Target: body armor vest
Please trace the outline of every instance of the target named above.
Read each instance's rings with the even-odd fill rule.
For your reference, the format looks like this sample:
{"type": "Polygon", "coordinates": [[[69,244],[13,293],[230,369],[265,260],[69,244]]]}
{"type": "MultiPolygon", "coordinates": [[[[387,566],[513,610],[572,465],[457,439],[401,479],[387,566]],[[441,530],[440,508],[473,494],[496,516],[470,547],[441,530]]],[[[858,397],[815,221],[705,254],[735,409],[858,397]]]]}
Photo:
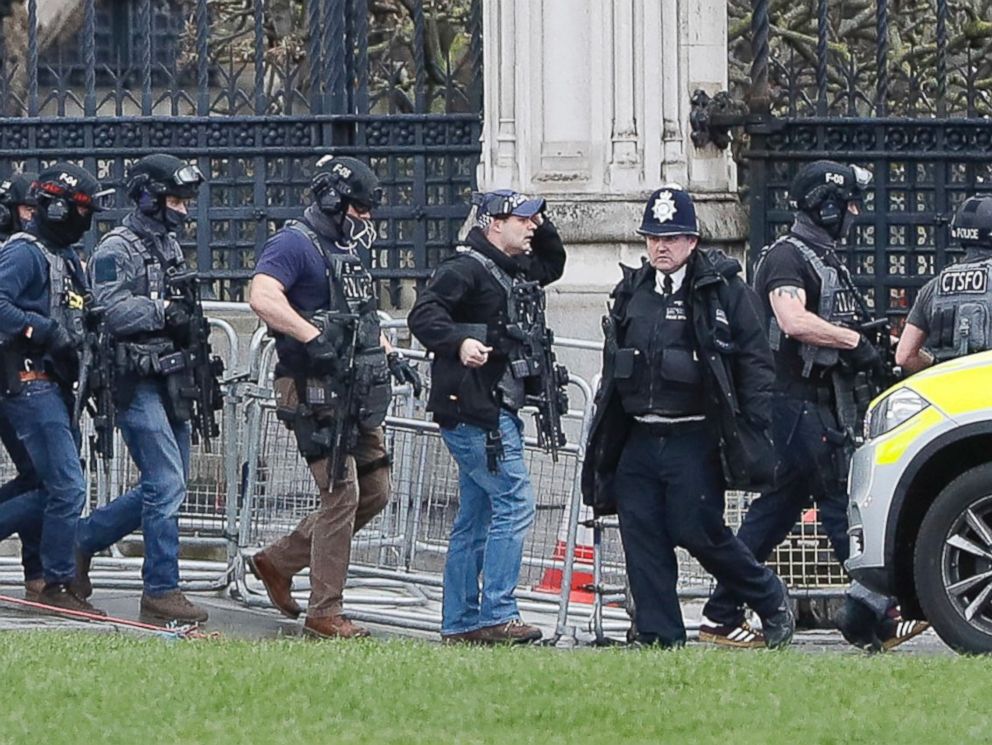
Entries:
{"type": "MultiPolygon", "coordinates": [[[[49,284],[49,317],[65,328],[73,340],[77,351],[82,347],[85,337],[85,307],[88,291],[81,278],[74,276],[64,258],[48,249],[41,240],[28,232],[14,233],[7,242],[22,240],[29,243],[42,254],[48,264],[49,284]]],[[[67,367],[63,362],[53,360],[28,340],[18,337],[3,353],[3,393],[10,396],[19,389],[16,372],[37,369],[49,369],[64,383],[73,383],[78,373],[75,363],[67,367]]]]}
{"type": "Polygon", "coordinates": [[[704,393],[701,362],[698,356],[686,307],[686,285],[667,298],[656,292],[653,286],[645,283],[634,292],[626,309],[622,323],[615,365],[616,384],[625,411],[631,415],[658,415],[668,417],[694,416],[704,413],[704,393]]]}
{"type": "MultiPolygon", "coordinates": [[[[482,264],[498,282],[504,290],[506,297],[506,307],[505,312],[508,325],[517,322],[515,306],[512,300],[513,296],[513,287],[518,281],[495,263],[492,259],[477,251],[467,246],[460,246],[455,250],[470,257],[482,264]]],[[[526,386],[523,378],[519,378],[514,375],[511,354],[511,360],[503,374],[498,385],[502,398],[501,405],[510,410],[516,412],[525,404],[526,386]]]]}
{"type": "Polygon", "coordinates": [[[938,361],[942,361],[987,350],[992,348],[992,256],[980,261],[956,264],[945,268],[937,277],[929,321],[928,345],[938,361]]]}
{"type": "MultiPolygon", "coordinates": [[[[773,247],[784,241],[794,246],[811,266],[820,280],[820,292],[817,312],[820,317],[833,324],[854,327],[860,320],[859,302],[851,288],[851,283],[842,281],[841,274],[848,275],[847,267],[840,263],[836,267],[829,265],[808,245],[794,236],[788,235],[762,250],[758,265],[773,247]]],[[[800,344],[800,353],[803,359],[803,377],[809,377],[814,365],[825,368],[833,367],[839,360],[839,349],[800,344]]],[[[768,339],[773,351],[781,350],[782,332],[774,315],[770,313],[768,339]]]]}
{"type": "MultiPolygon", "coordinates": [[[[335,254],[324,250],[316,233],[307,224],[290,219],[283,226],[305,235],[325,261],[330,300],[329,309],[342,314],[358,316],[354,326],[355,350],[352,374],[359,380],[364,381],[359,390],[362,402],[359,425],[367,430],[381,426],[385,418],[391,396],[391,389],[385,350],[381,344],[381,327],[377,309],[373,278],[357,256],[349,253],[335,254]]],[[[320,401],[311,401],[310,385],[305,396],[308,403],[320,404],[320,401]]],[[[312,395],[322,395],[315,388],[312,395]]]]}

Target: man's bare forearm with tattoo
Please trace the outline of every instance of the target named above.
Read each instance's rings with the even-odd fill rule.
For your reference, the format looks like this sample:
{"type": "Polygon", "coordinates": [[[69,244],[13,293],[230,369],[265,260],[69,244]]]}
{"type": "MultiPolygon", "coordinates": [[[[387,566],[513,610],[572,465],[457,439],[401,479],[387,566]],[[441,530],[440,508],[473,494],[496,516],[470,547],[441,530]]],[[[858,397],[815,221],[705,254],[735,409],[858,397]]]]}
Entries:
{"type": "Polygon", "coordinates": [[[854,349],[858,344],[861,336],[857,331],[832,324],[806,309],[806,293],[802,288],[793,286],[781,286],[770,291],[769,296],[771,306],[780,327],[785,334],[800,342],[816,346],[843,349],[854,349]]]}

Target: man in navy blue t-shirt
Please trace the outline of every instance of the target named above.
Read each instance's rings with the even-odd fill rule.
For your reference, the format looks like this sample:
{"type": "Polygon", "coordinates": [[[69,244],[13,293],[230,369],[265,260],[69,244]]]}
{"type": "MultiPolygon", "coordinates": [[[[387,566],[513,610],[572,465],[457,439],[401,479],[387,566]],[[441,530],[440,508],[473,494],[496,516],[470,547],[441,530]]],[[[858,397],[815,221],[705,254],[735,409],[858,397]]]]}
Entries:
{"type": "Polygon", "coordinates": [[[311,188],[314,200],[300,221],[290,221],[266,242],[257,260],[250,290],[250,304],[276,339],[278,360],[274,385],[277,409],[296,433],[301,452],[307,459],[320,493],[320,506],[292,531],[248,560],[249,569],[262,581],[274,605],[287,616],[296,618],[303,611],[291,594],[292,576],[309,565],[311,589],[304,632],[319,638],[348,638],[365,636],[369,633],[342,614],[342,598],[349,562],[352,535],[383,509],[390,498],[389,465],[381,424],[389,394],[387,376],[377,378],[366,401],[381,404],[381,417],[371,424],[363,418],[356,446],[345,456],[343,478],[332,466],[339,455],[304,440],[307,427],[321,427],[320,408],[308,422],[299,422],[301,394],[308,395],[315,378],[319,389],[336,369],[343,348],[333,326],[322,328],[312,312],[330,310],[359,316],[356,355],[378,370],[387,371],[401,383],[410,383],[418,396],[421,385],[419,375],[388,343],[379,330],[372,279],[355,254],[357,247],[369,248],[376,237],[370,214],[382,199],[378,179],[367,165],[353,158],[328,156],[319,160],[311,188]]]}

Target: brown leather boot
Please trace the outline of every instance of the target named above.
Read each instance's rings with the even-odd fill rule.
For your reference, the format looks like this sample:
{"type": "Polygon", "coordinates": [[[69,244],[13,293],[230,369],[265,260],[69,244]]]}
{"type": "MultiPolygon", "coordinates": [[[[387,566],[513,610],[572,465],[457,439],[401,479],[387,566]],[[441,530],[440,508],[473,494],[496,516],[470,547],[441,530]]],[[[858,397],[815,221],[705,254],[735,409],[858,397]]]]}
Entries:
{"type": "Polygon", "coordinates": [[[505,623],[480,629],[479,631],[482,642],[490,644],[523,644],[541,640],[542,632],[538,627],[526,624],[521,619],[514,619],[505,623]]]}
{"type": "Polygon", "coordinates": [[[72,590],[69,584],[62,583],[47,584],[40,595],[39,602],[53,607],[53,612],[57,612],[57,609],[61,609],[91,614],[101,616],[107,616],[106,612],[91,605],[86,599],[78,597],[72,590]]]}
{"type": "Polygon", "coordinates": [[[89,576],[92,560],[92,555],[88,555],[83,553],[77,549],[75,555],[76,575],[71,584],[74,593],[78,596],[85,599],[93,595],[93,587],[89,576]]]}
{"type": "Polygon", "coordinates": [[[304,634],[311,637],[325,639],[340,638],[344,639],[370,637],[370,631],[356,624],[344,615],[331,616],[315,618],[307,617],[304,627],[304,634]]]}
{"type": "Polygon", "coordinates": [[[285,616],[295,619],[301,615],[302,609],[291,595],[292,580],[279,574],[264,552],[259,552],[246,559],[246,565],[255,577],[261,581],[273,605],[285,616]]]}
{"type": "Polygon", "coordinates": [[[208,612],[202,608],[192,603],[180,590],[176,589],[159,596],[151,596],[143,592],[140,603],[140,616],[141,620],[152,623],[205,623],[208,619],[208,612]]]}
{"type": "Polygon", "coordinates": [[[35,602],[39,601],[41,592],[42,592],[45,586],[45,582],[43,578],[24,580],[25,594],[25,600],[35,602]]]}

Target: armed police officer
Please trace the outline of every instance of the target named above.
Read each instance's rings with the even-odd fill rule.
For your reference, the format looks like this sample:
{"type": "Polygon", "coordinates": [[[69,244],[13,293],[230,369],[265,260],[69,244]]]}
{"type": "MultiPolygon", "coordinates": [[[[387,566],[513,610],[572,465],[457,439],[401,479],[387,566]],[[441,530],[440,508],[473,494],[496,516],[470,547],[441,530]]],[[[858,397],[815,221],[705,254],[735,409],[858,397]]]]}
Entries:
{"type": "Polygon", "coordinates": [[[320,638],[367,636],[369,632],[342,614],[342,597],[348,570],[352,536],[384,508],[390,499],[389,464],[382,427],[390,397],[389,375],[420,393],[420,376],[387,342],[380,329],[372,278],[356,251],[369,250],[376,237],[371,213],[382,201],[382,188],[369,166],[355,158],[325,156],[319,160],[311,185],[313,201],[299,221],[290,220],[266,242],[258,259],[250,290],[250,305],[275,336],[278,359],[274,383],[278,416],[294,431],[300,452],[308,462],[321,496],[319,508],[302,520],[292,532],[247,560],[249,568],[263,583],[272,602],[283,614],[295,619],[303,611],[291,594],[292,576],[309,565],[311,590],[303,633],[320,638]]]}
{"type": "Polygon", "coordinates": [[[921,289],[908,316],[896,350],[896,362],[907,373],[917,372],[937,362],[992,349],[992,218],[992,196],[976,196],[965,200],[956,213],[949,234],[966,251],[961,260],[946,267],[921,289]]]}
{"type": "Polygon", "coordinates": [[[635,637],[639,643],[670,647],[683,645],[686,637],[677,592],[678,565],[675,548],[684,547],[741,602],[750,605],[762,619],[766,646],[777,649],[790,643],[795,624],[784,585],[769,568],[761,566],[724,523],[724,492],[728,485],[738,489],[767,481],[771,477],[770,404],[775,373],[754,295],[740,277],[740,263],[718,252],[698,249],[699,231],[692,197],[676,185],[667,185],[650,195],[638,233],[645,237],[648,259],[639,269],[622,266],[623,278],[612,292],[613,304],[603,326],[606,332],[603,378],[583,469],[583,498],[599,514],[618,513],[626,558],[628,581],[636,608],[635,637]]]}
{"type": "MultiPolygon", "coordinates": [[[[0,181],[0,244],[6,241],[10,236],[23,230],[33,218],[36,204],[31,188],[37,177],[37,173],[21,172],[0,181]]],[[[0,487],[0,505],[14,497],[38,488],[40,484],[28,454],[23,445],[18,439],[12,424],[0,412],[0,438],[16,470],[16,476],[0,487]]],[[[44,585],[43,573],[39,550],[41,526],[41,515],[34,526],[23,529],[20,534],[25,590],[25,597],[30,600],[37,600],[44,585]]],[[[5,521],[0,507],[0,526],[5,521]]]]}
{"type": "Polygon", "coordinates": [[[445,565],[441,635],[446,643],[523,643],[541,638],[541,630],[521,620],[514,593],[520,573],[524,540],[535,515],[535,499],[523,457],[523,425],[517,414],[526,396],[524,379],[514,376],[513,365],[520,347],[507,331],[514,317],[513,300],[515,288],[530,280],[543,287],[562,276],[566,252],[554,224],[544,217],[544,200],[505,189],[476,195],[476,222],[455,254],[441,263],[407,317],[411,331],[434,355],[429,409],[441,429],[442,438],[458,466],[460,502],[451,532],[445,565]]]}
{"type": "Polygon", "coordinates": [[[42,522],[40,550],[45,585],[39,599],[55,607],[78,611],[99,612],[71,589],[75,577],[74,542],[78,518],[85,502],[85,483],[79,457],[78,432],[72,423],[73,387],[79,375],[79,354],[83,337],[83,314],[88,285],[78,256],[73,247],[91,227],[94,212],[104,209],[103,200],[109,195],[90,172],[74,164],[58,162],[41,172],[33,187],[38,210],[24,232],[14,234],[0,252],[0,368],[0,411],[12,426],[28,455],[42,486],[6,501],[2,507],[6,519],[0,530],[0,539],[36,522],[40,513],[42,522]]]}
{"type": "Polygon", "coordinates": [[[140,158],[127,171],[127,194],[135,207],[119,227],[109,232],[95,248],[88,266],[96,305],[102,309],[102,333],[110,334],[113,359],[101,361],[113,365],[115,419],[140,476],[138,485],[80,521],[77,533],[78,595],[87,596],[93,591],[88,575],[92,556],[141,527],[144,546],[140,613],[148,621],[191,623],[207,621],[207,611],[189,601],[179,588],[179,509],[185,498],[190,459],[192,403],[189,392],[195,355],[190,354],[190,325],[201,308],[174,293],[173,279],[189,273],[178,238],[189,216],[189,206],[204,178],[198,168],[170,155],[159,153],[140,158]]]}
{"type": "MultiPolygon", "coordinates": [[[[890,340],[868,337],[867,306],[833,248],[849,233],[872,175],[862,168],[829,161],[816,161],[801,168],[790,186],[790,199],[796,210],[791,230],[762,253],[753,282],[765,312],[767,335],[774,353],[777,389],[773,401],[773,434],[777,457],[774,482],[750,506],[737,535],[762,562],[787,535],[812,499],[817,502],[822,526],[839,561],[844,562],[849,554],[846,511],[848,462],[854,448],[863,408],[885,384],[881,353],[890,340]]],[[[905,626],[893,616],[893,602],[855,583],[850,590],[837,623],[848,640],[864,648],[891,647],[905,639],[905,626]]],[[[734,647],[747,627],[742,610],[728,587],[718,586],[705,607],[700,639],[734,647]]],[[[919,633],[925,626],[911,624],[910,632],[919,633]]]]}

